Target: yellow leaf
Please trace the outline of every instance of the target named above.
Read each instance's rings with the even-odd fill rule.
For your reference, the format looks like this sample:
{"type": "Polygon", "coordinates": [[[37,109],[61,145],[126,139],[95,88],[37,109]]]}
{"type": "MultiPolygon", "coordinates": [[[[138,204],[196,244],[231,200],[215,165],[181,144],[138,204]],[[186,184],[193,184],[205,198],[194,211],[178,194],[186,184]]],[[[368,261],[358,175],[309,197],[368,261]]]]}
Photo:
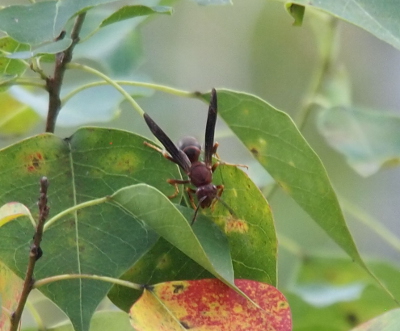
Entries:
{"type": "Polygon", "coordinates": [[[9,222],[19,217],[24,216],[28,216],[31,221],[34,227],[36,227],[36,224],[28,208],[24,205],[18,202],[10,202],[0,207],[0,227],[9,222]]]}

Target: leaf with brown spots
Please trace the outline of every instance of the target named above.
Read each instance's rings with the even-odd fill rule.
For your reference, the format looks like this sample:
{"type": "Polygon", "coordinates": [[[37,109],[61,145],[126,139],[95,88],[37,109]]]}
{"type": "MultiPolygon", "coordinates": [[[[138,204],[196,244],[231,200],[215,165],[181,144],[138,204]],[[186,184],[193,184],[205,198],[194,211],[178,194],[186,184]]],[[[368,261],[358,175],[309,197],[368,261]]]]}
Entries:
{"type": "MultiPolygon", "coordinates": [[[[35,220],[38,215],[37,200],[40,177],[45,176],[49,179],[48,200],[50,211],[49,219],[61,212],[80,203],[112,194],[120,188],[139,183],[146,183],[155,187],[168,196],[175,189],[167,183],[167,178],[179,178],[180,174],[176,165],[166,160],[157,152],[143,145],[145,138],[125,131],[94,128],[84,128],[79,130],[70,138],[65,140],[51,134],[41,134],[20,142],[0,151],[0,205],[17,200],[31,210],[35,220]],[[162,167],[157,166],[159,162],[165,162],[162,167]]],[[[159,237],[155,232],[140,220],[128,214],[115,205],[105,203],[65,215],[46,230],[41,245],[44,255],[37,263],[35,270],[35,280],[60,274],[83,273],[119,277],[146,252],[152,247],[159,237]]],[[[111,288],[111,284],[86,280],[69,280],[44,286],[40,290],[60,307],[68,315],[77,331],[88,330],[91,316],[100,302],[111,288]]],[[[33,233],[32,223],[21,217],[3,225],[0,229],[0,260],[22,279],[26,271],[28,255],[33,233]]],[[[174,202],[181,200],[179,195],[174,202]]]]}

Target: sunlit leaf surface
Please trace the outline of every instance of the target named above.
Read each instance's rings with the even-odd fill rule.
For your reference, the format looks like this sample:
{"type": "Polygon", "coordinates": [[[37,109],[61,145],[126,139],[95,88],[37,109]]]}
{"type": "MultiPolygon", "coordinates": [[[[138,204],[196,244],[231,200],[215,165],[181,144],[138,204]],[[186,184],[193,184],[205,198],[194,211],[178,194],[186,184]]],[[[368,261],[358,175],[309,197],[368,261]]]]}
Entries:
{"type": "Polygon", "coordinates": [[[130,310],[131,324],[137,330],[180,330],[184,329],[233,331],[238,330],[265,330],[288,331],[292,330],[290,308],[284,296],[273,286],[249,280],[236,280],[235,284],[259,305],[259,308],[216,279],[203,279],[205,280],[191,281],[168,282],[149,287],[135,305],[130,310]]]}

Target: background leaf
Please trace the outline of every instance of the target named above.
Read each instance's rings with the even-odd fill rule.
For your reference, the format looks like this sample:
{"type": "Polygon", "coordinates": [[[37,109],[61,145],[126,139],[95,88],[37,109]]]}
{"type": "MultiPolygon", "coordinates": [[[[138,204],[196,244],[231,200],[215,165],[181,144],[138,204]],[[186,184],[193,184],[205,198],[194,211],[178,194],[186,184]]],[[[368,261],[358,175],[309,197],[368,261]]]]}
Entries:
{"type": "MultiPolygon", "coordinates": [[[[311,331],[326,330],[347,330],[388,310],[397,307],[396,303],[379,287],[372,280],[363,270],[351,261],[346,259],[324,256],[308,256],[301,265],[297,275],[291,278],[296,279],[285,293],[290,303],[293,315],[294,331],[307,329],[311,331]]],[[[400,297],[399,276],[399,269],[382,262],[370,262],[368,265],[387,286],[396,298],[400,297]]]]}
{"type": "MultiPolygon", "coordinates": [[[[59,126],[70,127],[89,123],[94,121],[99,122],[107,122],[119,115],[120,111],[119,104],[123,98],[120,93],[110,86],[99,86],[87,89],[76,95],[65,104],[60,112],[57,122],[59,126]]],[[[20,103],[27,105],[35,112],[35,118],[41,117],[45,119],[47,115],[48,101],[48,96],[45,92],[36,90],[32,92],[19,86],[14,86],[9,89],[9,94],[20,103]]]]}
{"type": "MultiPolygon", "coordinates": [[[[97,311],[93,316],[90,327],[89,331],[102,331],[106,330],[113,331],[132,331],[132,328],[130,324],[128,315],[126,313],[115,311],[97,311]]],[[[69,323],[65,323],[64,325],[60,325],[55,327],[48,328],[47,331],[74,331],[73,326],[69,323]]]]}
{"type": "Polygon", "coordinates": [[[9,93],[11,91],[7,91],[0,94],[0,106],[1,110],[0,117],[0,135],[19,135],[24,133],[28,131],[37,124],[40,118],[33,109],[20,102],[16,99],[9,93]]]}
{"type": "Polygon", "coordinates": [[[56,54],[68,48],[72,43],[72,39],[65,37],[65,38],[55,41],[56,42],[47,43],[43,45],[33,49],[31,51],[19,52],[15,52],[7,57],[11,59],[28,59],[34,57],[38,55],[51,54],[56,54]]]}
{"type": "Polygon", "coordinates": [[[320,111],[318,117],[318,128],[321,134],[334,149],[345,155],[347,161],[351,167],[363,176],[369,176],[375,173],[385,164],[398,164],[400,156],[400,118],[397,114],[380,111],[381,112],[351,107],[336,107],[320,111]]]}
{"type": "Polygon", "coordinates": [[[203,6],[210,5],[223,5],[232,4],[232,1],[230,0],[194,0],[200,5],[205,5],[203,6]]]}
{"type": "Polygon", "coordinates": [[[395,14],[398,10],[397,1],[356,0],[349,1],[345,0],[324,1],[314,2],[311,3],[307,0],[298,0],[296,1],[290,1],[293,3],[318,8],[364,29],[386,42],[399,49],[400,49],[400,22],[395,14]]]}
{"type": "Polygon", "coordinates": [[[399,325],[400,321],[400,309],[394,309],[383,314],[351,330],[354,331],[371,331],[375,330],[386,331],[396,331],[399,325]]]}
{"type": "Polygon", "coordinates": [[[157,7],[149,7],[141,5],[135,5],[133,6],[125,6],[121,8],[115,12],[107,18],[101,23],[100,27],[104,27],[111,24],[124,20],[140,16],[144,16],[156,13],[163,14],[172,14],[172,8],[168,7],[161,6],[157,7]]]}

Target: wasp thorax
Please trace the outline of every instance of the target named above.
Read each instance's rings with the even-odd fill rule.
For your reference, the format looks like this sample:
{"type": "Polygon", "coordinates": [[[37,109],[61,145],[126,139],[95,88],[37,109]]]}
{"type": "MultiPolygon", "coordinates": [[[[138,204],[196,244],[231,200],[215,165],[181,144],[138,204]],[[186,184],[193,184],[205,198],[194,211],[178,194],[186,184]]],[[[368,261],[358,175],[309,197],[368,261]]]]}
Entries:
{"type": "Polygon", "coordinates": [[[196,162],[192,164],[192,166],[189,175],[192,184],[197,187],[201,186],[206,185],[212,182],[212,173],[211,169],[201,162],[196,162]]]}

